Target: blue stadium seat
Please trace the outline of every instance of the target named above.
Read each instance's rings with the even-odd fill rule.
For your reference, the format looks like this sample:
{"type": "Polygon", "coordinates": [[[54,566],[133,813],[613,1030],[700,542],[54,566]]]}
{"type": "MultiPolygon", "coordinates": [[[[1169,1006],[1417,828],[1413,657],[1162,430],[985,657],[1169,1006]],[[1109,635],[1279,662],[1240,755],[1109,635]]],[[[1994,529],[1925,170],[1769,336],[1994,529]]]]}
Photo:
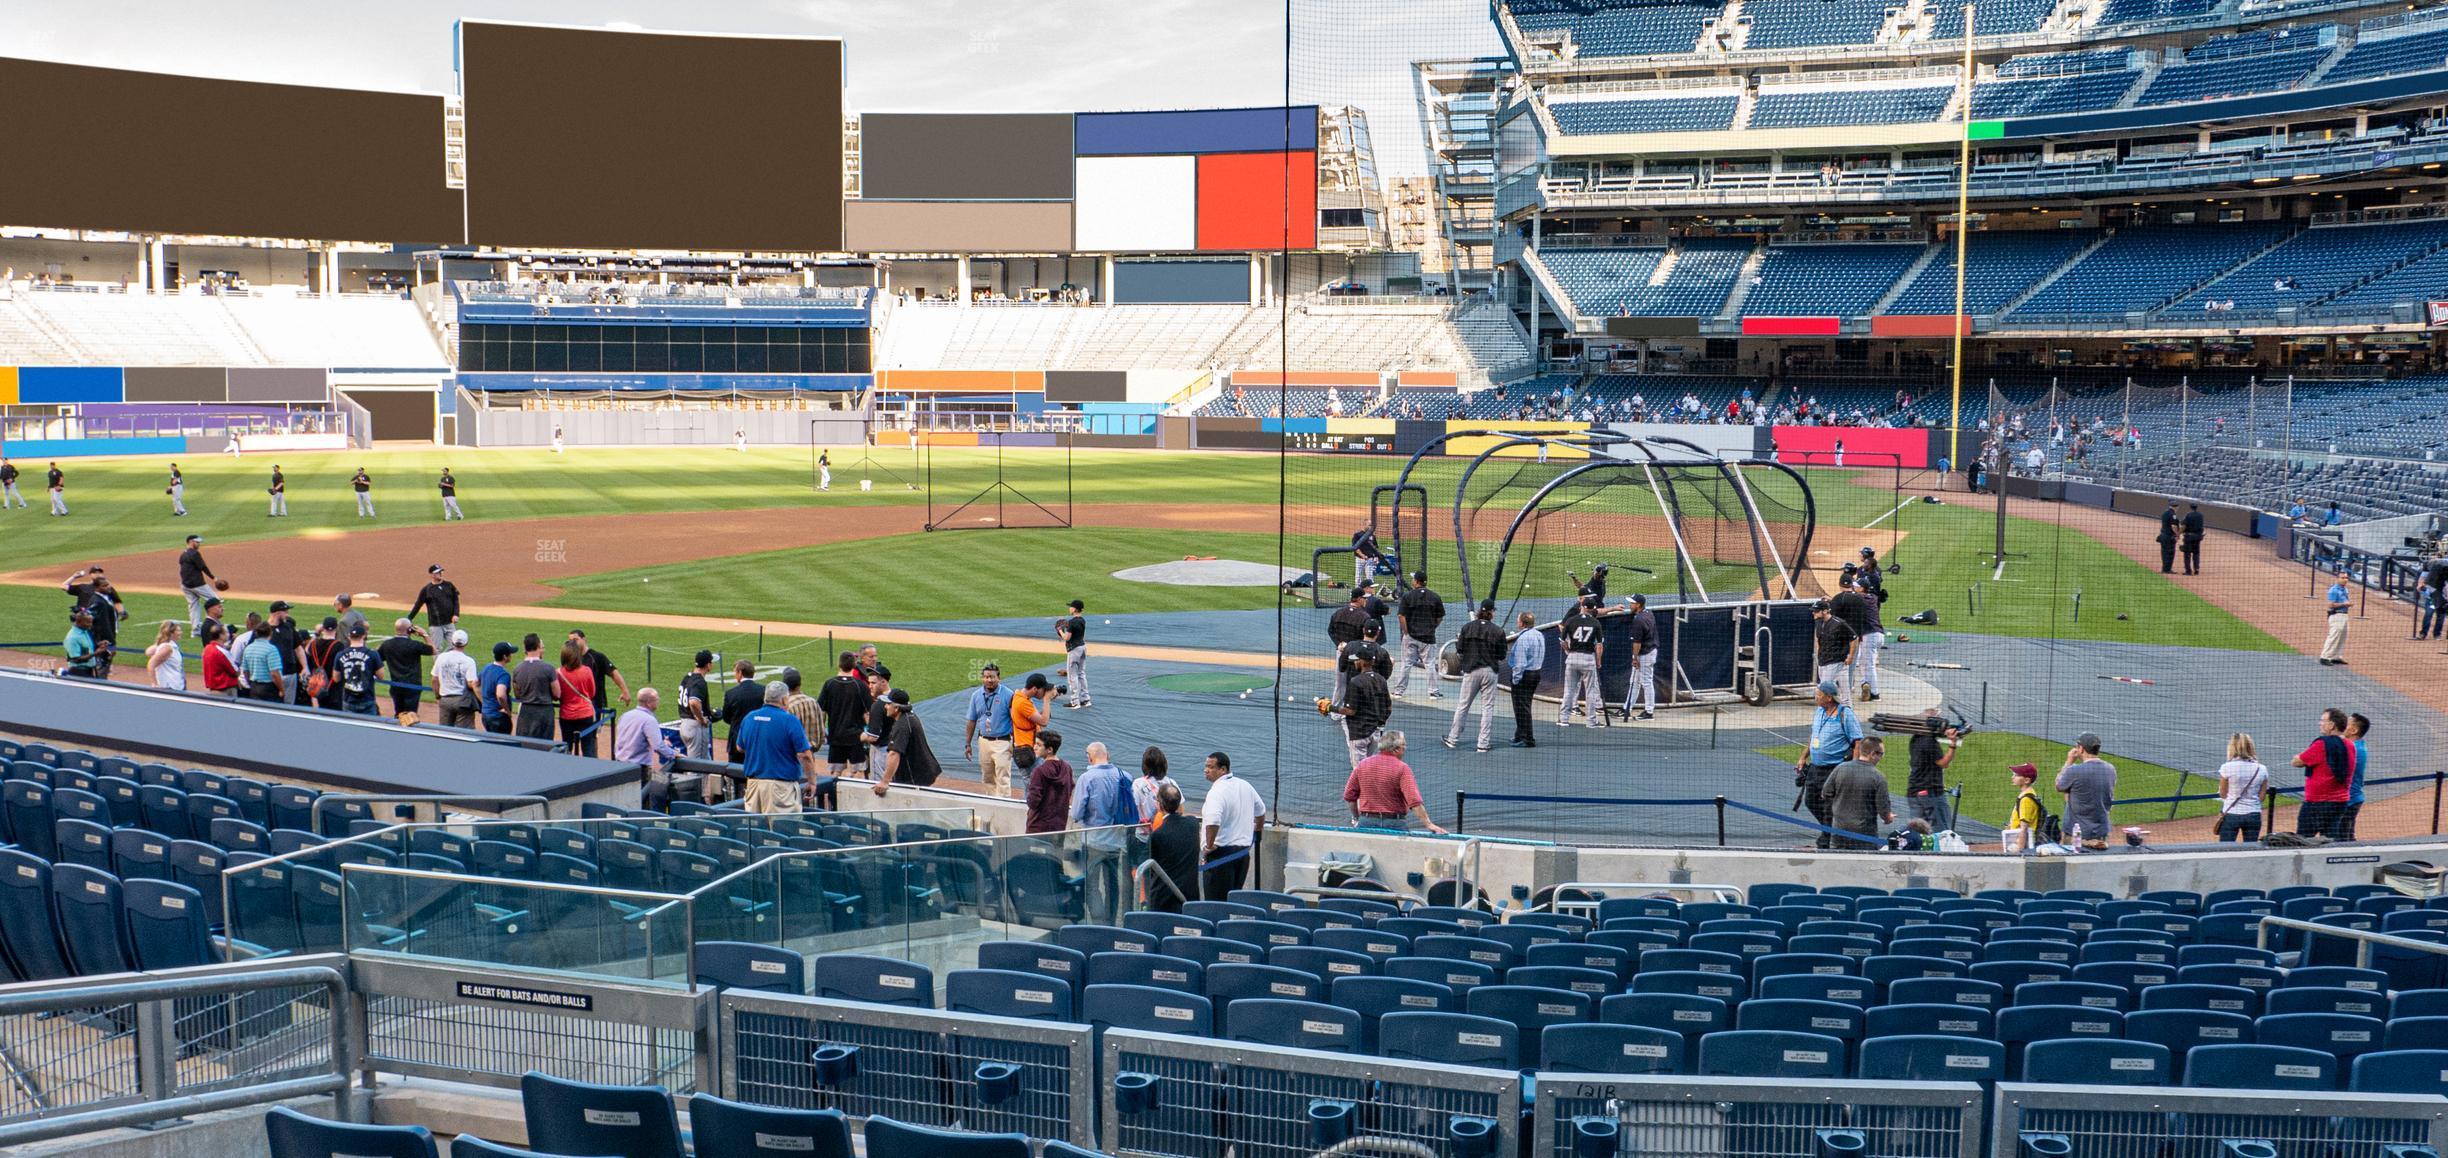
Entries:
{"type": "MultiPolygon", "coordinates": [[[[1784,951],[1784,938],[1776,934],[1753,931],[1714,931],[1694,934],[1683,942],[1683,948],[1671,952],[1705,953],[1735,958],[1739,965],[1726,971],[1739,971],[1747,975],[1749,962],[1763,956],[1784,951]]],[[[1659,969],[1693,967],[1679,962],[1706,960],[1702,958],[1663,957],[1651,964],[1644,953],[1641,965],[1646,968],[1659,969]]]]}
{"type": "Polygon", "coordinates": [[[114,776],[97,777],[93,791],[104,799],[111,815],[110,823],[115,827],[132,827],[141,825],[141,815],[139,803],[141,787],[134,779],[114,776]]]}
{"type": "Polygon", "coordinates": [[[807,962],[802,955],[789,949],[743,942],[707,940],[695,943],[696,984],[746,991],[783,993],[797,995],[806,993],[807,962]]]}
{"type": "Polygon", "coordinates": [[[2183,1084],[2191,1087],[2290,1090],[2336,1090],[2340,1071],[2340,1059],[2325,1052],[2266,1042],[2259,1044],[2211,1045],[2196,1047],[2188,1058],[2183,1084]]]}
{"type": "Polygon", "coordinates": [[[1212,924],[1231,919],[1269,919],[1271,911],[1260,906],[1221,900],[1199,900],[1185,902],[1182,910],[1185,915],[1208,921],[1212,924]]]}
{"type": "Polygon", "coordinates": [[[2295,1047],[2323,1052],[2345,1062],[2364,1053],[2377,1052],[2383,1048],[2385,1025],[2379,1018],[2330,1013],[2264,1014],[2255,1025],[2259,1044],[2295,1047]]]}
{"type": "Polygon", "coordinates": [[[1262,964],[1265,959],[1265,951],[1259,947],[1215,936],[1167,937],[1160,944],[1160,954],[1193,961],[1205,968],[1212,968],[1219,964],[1262,964]]]}
{"type": "Polygon", "coordinates": [[[1351,929],[1333,928],[1312,932],[1312,946],[1319,948],[1365,954],[1380,964],[1395,957],[1409,955],[1410,939],[1375,928],[1351,929]]]}
{"type": "Polygon", "coordinates": [[[269,790],[270,817],[265,826],[272,829],[288,828],[311,831],[313,802],[320,796],[315,790],[295,785],[275,784],[269,790]]]}
{"type": "Polygon", "coordinates": [[[1061,1021],[1073,1020],[1073,987],[1069,982],[1039,974],[997,969],[984,968],[949,972],[944,979],[944,1008],[950,1012],[1061,1021]]]}
{"type": "Polygon", "coordinates": [[[1267,997],[1250,997],[1231,1002],[1223,1011],[1226,1034],[1231,1040],[1336,1052],[1358,1052],[1362,1039],[1362,1019],[1358,1012],[1314,1000],[1297,1000],[1267,997]]]}
{"type": "Polygon", "coordinates": [[[1154,936],[1160,939],[1175,936],[1197,936],[1212,935],[1214,922],[1181,914],[1142,910],[1122,914],[1121,927],[1154,936]]]}
{"type": "Polygon", "coordinates": [[[2351,1064],[2347,1089],[2358,1092],[2448,1096],[2448,1048],[2422,1049],[2397,1049],[2360,1055],[2351,1064]]]}
{"type": "Polygon", "coordinates": [[[1675,1031],[1695,1043],[1701,1035],[1733,1028],[1733,1006],[1718,998],[1666,993],[1631,993],[1611,996],[1598,1003],[1598,1018],[1601,1023],[1633,1025],[1675,1031]]]}
{"type": "Polygon", "coordinates": [[[1892,1004],[1870,1008],[1865,1013],[1864,1032],[1865,1038],[1942,1035],[1949,1036],[1990,1037],[1994,1035],[1994,1016],[1991,1011],[1979,1007],[1945,1004],[1892,1004]]]}
{"type": "Polygon", "coordinates": [[[149,971],[193,967],[220,963],[213,950],[201,896],[186,886],[156,879],[125,880],[122,886],[125,925],[130,959],[137,969],[149,971]]]}
{"type": "Polygon", "coordinates": [[[866,1158],[1032,1158],[1030,1143],[1026,1135],[1018,1133],[998,1134],[968,1133],[917,1126],[878,1116],[868,1119],[863,1130],[866,1158]]]}
{"type": "Polygon", "coordinates": [[[2109,939],[2111,934],[2121,932],[2148,932],[2140,930],[2100,930],[2080,948],[2077,960],[2081,964],[2145,964],[2172,971],[2176,964],[2176,948],[2173,944],[2157,940],[2125,940],[2109,939]]]}
{"type": "MultiPolygon", "coordinates": [[[[1970,978],[1993,983],[2010,993],[2026,984],[2070,979],[2073,967],[2063,962],[2035,961],[2028,962],[1989,960],[1971,966],[1967,971],[1970,978]]],[[[2003,946],[1992,945],[1993,951],[2003,946]]]]}
{"type": "Polygon", "coordinates": [[[2375,993],[2385,993],[2388,988],[2388,976],[2380,970],[2338,966],[2308,966],[2287,971],[2281,985],[2286,988],[2323,987],[2352,989],[2375,993]]]}
{"type": "MultiPolygon", "coordinates": [[[[1651,897],[1632,897],[1616,898],[1610,897],[1599,902],[1596,915],[1601,929],[1608,927],[1609,922],[1618,918],[1655,918],[1678,919],[1681,908],[1679,903],[1671,899],[1651,897]]],[[[1807,890],[1808,886],[1782,886],[1807,890]]],[[[1755,886],[1772,888],[1779,886],[1755,886]]]]}
{"type": "Polygon", "coordinates": [[[1976,1007],[1993,1012],[2007,1004],[2007,992],[1996,983],[1978,980],[1966,976],[1959,978],[1930,978],[1897,980],[1888,986],[1887,999],[1890,1004],[1934,1004],[1976,1007]]]}
{"type": "Polygon", "coordinates": [[[1701,1038],[1695,1072],[1704,1076],[1771,1078],[1842,1078],[1848,1075],[1847,1043],[1839,1038],[1811,1033],[1764,1030],[1735,1030],[1709,1034],[1701,1038]]]}
{"type": "Polygon", "coordinates": [[[139,829],[117,829],[110,833],[111,871],[125,882],[141,879],[175,880],[169,859],[171,842],[161,836],[139,829]]]}
{"type": "Polygon", "coordinates": [[[1741,975],[1711,972],[1671,970],[1659,972],[1642,971],[1634,976],[1631,987],[1632,993],[1673,993],[1713,998],[1736,1006],[1749,997],[1749,985],[1741,975]]]}
{"type": "Polygon", "coordinates": [[[1865,1008],[1877,1003],[1878,993],[1876,985],[1864,978],[1836,975],[1810,974],[1788,974],[1766,978],[1757,986],[1756,996],[1763,999],[1796,999],[1835,1002],[1865,1008]]]}
{"type": "Polygon", "coordinates": [[[1589,1022],[1596,1002],[1589,994],[1521,985],[1507,984],[1475,987],[1463,994],[1465,1010],[1471,1015],[1495,1019],[1515,1026],[1525,1055],[1522,1065],[1529,1068],[1539,1065],[1533,1049],[1546,1026],[1589,1022]]]}
{"type": "MultiPolygon", "coordinates": [[[[246,820],[245,814],[236,801],[220,795],[200,792],[189,792],[185,804],[187,831],[191,834],[208,834],[213,820],[220,819],[246,820]]],[[[142,803],[140,790],[140,810],[142,803]]]]}
{"type": "Polygon", "coordinates": [[[1367,954],[1319,947],[1312,944],[1274,947],[1267,955],[1267,964],[1308,973],[1326,984],[1341,976],[1365,976],[1377,972],[1377,961],[1367,954]]]}
{"type": "Polygon", "coordinates": [[[77,864],[55,864],[51,870],[52,902],[56,911],[60,944],[74,973],[86,975],[125,972],[134,968],[123,931],[123,901],[120,880],[105,871],[77,864]]]}
{"type": "Polygon", "coordinates": [[[1327,929],[1353,929],[1363,927],[1363,921],[1358,916],[1330,910],[1313,908],[1275,911],[1272,920],[1297,926],[1314,936],[1317,932],[1327,929]]]}
{"type": "Polygon", "coordinates": [[[1858,1042],[1863,1036],[1866,1015],[1861,1007],[1837,1002],[1795,999],[1754,998],[1739,1005],[1735,1011],[1737,1029],[1798,1032],[1834,1037],[1850,1043],[1858,1042]]]}
{"type": "Polygon", "coordinates": [[[2448,1017],[2448,989],[2398,991],[2392,995],[2389,1016],[2393,1019],[2420,1017],[2448,1017]]]}
{"type": "Polygon", "coordinates": [[[55,865],[78,865],[109,874],[113,869],[111,850],[112,832],[108,827],[91,821],[71,818],[62,818],[54,821],[55,865]]]}
{"type": "Polygon", "coordinates": [[[26,852],[47,861],[56,859],[57,852],[53,834],[53,819],[50,803],[51,789],[44,785],[25,780],[13,779],[0,784],[0,811],[6,814],[8,839],[26,852]]]}
{"type": "Polygon", "coordinates": [[[1089,956],[1106,952],[1158,952],[1161,939],[1151,934],[1134,930],[1101,925],[1071,924],[1056,929],[1051,939],[1054,943],[1089,956]]]}
{"type": "Polygon", "coordinates": [[[1130,984],[1091,983],[1084,991],[1081,1018],[1098,1029],[1116,1028],[1204,1037],[1213,1034],[1213,1004],[1205,997],[1172,988],[1130,984]]]}
{"type": "Polygon", "coordinates": [[[1297,925],[1275,920],[1237,918],[1218,922],[1214,935],[1221,938],[1238,941],[1265,949],[1286,945],[1305,945],[1310,943],[1308,931],[1297,925]]]}
{"type": "Polygon", "coordinates": [[[1494,924],[1483,926],[1475,932],[1477,937],[1503,944],[1513,951],[1513,962],[1518,964],[1523,954],[1537,946],[1578,942],[1578,932],[1532,924],[1515,922],[1500,925],[1494,924]]]}
{"type": "Polygon", "coordinates": [[[1628,981],[1637,966],[1637,959],[1627,951],[1613,946],[1600,944],[1553,944],[1536,946],[1523,955],[1524,967],[1557,966],[1604,972],[1613,977],[1618,988],[1628,981]]]}
{"type": "Polygon", "coordinates": [[[1402,957],[1385,962],[1383,970],[1385,976],[1436,983],[1459,993],[1478,986],[1496,984],[1500,976],[1493,966],[1475,962],[1423,957],[1402,957]]]}
{"type": "Polygon", "coordinates": [[[2070,1038],[2108,1039],[2122,1037],[2123,1016],[2116,1011],[2077,1006],[2014,1006],[2000,1012],[1997,1023],[1998,1037],[2008,1048],[2008,1072],[2010,1080],[2019,1074],[2022,1048],[2032,1042],[2070,1038]]]}
{"type": "Polygon", "coordinates": [[[1863,959],[1862,977],[1886,992],[1898,983],[1912,980],[1951,979],[1968,977],[1969,963],[1928,956],[1889,954],[1863,959]]]}
{"type": "Polygon", "coordinates": [[[203,838],[209,843],[228,852],[246,852],[264,855],[271,855],[270,833],[253,822],[237,818],[216,818],[209,823],[203,838]]]}
{"type": "Polygon", "coordinates": [[[1969,1081],[1989,1084],[2004,1078],[2005,1048],[2000,1042],[1951,1034],[1935,1035],[1873,1036],[1860,1042],[1857,1076],[1864,1080],[1911,1081],[1969,1081]]]}
{"type": "Polygon", "coordinates": [[[1230,1006],[1239,1000],[1259,998],[1319,1001],[1326,995],[1326,984],[1310,974],[1268,965],[1222,964],[1206,970],[1206,995],[1218,1005],[1226,1032],[1231,1032],[1230,1006]]]}
{"type": "Polygon", "coordinates": [[[707,1156],[760,1154],[771,1151],[813,1158],[856,1158],[848,1118],[838,1109],[790,1109],[737,1102],[701,1093],[693,1095],[689,1104],[691,1142],[696,1153],[707,1156]]]}
{"type": "Polygon", "coordinates": [[[2388,993],[2365,990],[2315,986],[2297,987],[2289,985],[2269,992],[2264,1012],[2272,1015],[2300,1013],[2335,1013],[2364,1017],[2387,1018],[2391,1009],[2388,993]]]}
{"type": "Polygon", "coordinates": [[[522,1076],[520,1087],[530,1146],[543,1153],[573,1155],[621,1155],[625,1158],[682,1158],[685,1153],[669,1091],[660,1086],[611,1086],[560,1079],[531,1070],[522,1076]]]}
{"type": "Polygon", "coordinates": [[[1872,936],[1858,936],[1798,934],[1787,942],[1786,949],[1795,953],[1818,954],[1831,954],[1865,959],[1881,953],[1884,946],[1879,938],[1872,936]]]}
{"type": "Polygon", "coordinates": [[[2186,1009],[2239,1014],[2248,1018],[2259,1016],[2264,1005],[2261,991],[2241,987],[2179,982],[2153,987],[2142,992],[2140,1007],[2145,1011],[2186,1009]]]}
{"type": "Polygon", "coordinates": [[[1088,957],[1085,983],[1090,986],[1115,985],[1154,987],[1189,994],[1203,994],[1205,990],[1205,968],[1199,962],[1158,953],[1126,952],[1097,952],[1088,957]]]}
{"type": "Polygon", "coordinates": [[[1519,963],[1519,953],[1511,946],[1499,941],[1473,936],[1429,935],[1413,938],[1411,950],[1413,956],[1467,961],[1487,965],[1501,972],[1519,963]]]}
{"type": "Polygon", "coordinates": [[[2178,947],[2177,963],[2180,969],[2197,965],[2228,964],[2245,964],[2263,966],[2275,966],[2277,958],[2274,952],[2243,945],[2211,944],[2193,944],[2178,947]]]}
{"type": "Polygon", "coordinates": [[[146,784],[139,789],[139,813],[143,827],[176,839],[202,836],[191,831],[186,808],[186,794],[178,789],[155,784],[146,784]]]}
{"type": "Polygon", "coordinates": [[[1646,953],[1679,947],[1683,942],[1680,934],[1651,930],[1621,929],[1609,929],[1587,934],[1583,944],[1621,949],[1637,959],[1646,953]]]}
{"type": "Polygon", "coordinates": [[[1698,972],[1745,978],[1750,975],[1744,958],[1733,953],[1702,949],[1673,949],[1653,951],[1642,955],[1639,962],[1639,972],[1634,976],[1660,972],[1698,972]]]}
{"type": "Polygon", "coordinates": [[[1687,1039],[1674,1030],[1622,1024],[1555,1024],[1541,1030],[1540,1068],[1551,1071],[1603,1074],[1673,1074],[1685,1072],[1687,1039]]]}
{"type": "Polygon", "coordinates": [[[2285,982],[2286,972],[2272,966],[2244,964],[2203,964],[2179,966],[2176,978],[2177,983],[2222,985],[2252,989],[2265,995],[2285,982]]]}
{"type": "Polygon", "coordinates": [[[1385,1015],[1398,1012],[1460,1012],[1462,1005],[1461,998],[1450,987],[1430,981],[1382,976],[1348,976],[1334,978],[1329,987],[1329,1002],[1352,1010],[1361,1016],[1362,1052],[1378,1052],[1377,1033],[1379,1022],[1385,1015]]]}
{"type": "Polygon", "coordinates": [[[1004,888],[1015,915],[1023,922],[1035,924],[1076,922],[1085,918],[1085,877],[1070,874],[1064,861],[1050,854],[1031,851],[1012,856],[1004,869],[1004,888]]]}
{"type": "Polygon", "coordinates": [[[2182,1074],[2189,1052],[2201,1046],[2228,1044],[2252,1044],[2255,1040],[2254,1021],[2243,1014],[2177,1009],[2139,1011],[2125,1018],[2124,1036],[2129,1040],[2154,1042],[2169,1048],[2177,1074],[2182,1074]]]}
{"type": "Polygon", "coordinates": [[[1503,980],[1506,985],[1562,990],[1580,993],[1595,1001],[1615,992],[1620,988],[1613,972],[1568,966],[1545,966],[1521,965],[1507,971],[1503,980]]]}
{"type": "Polygon", "coordinates": [[[436,1147],[430,1132],[423,1126],[382,1126],[349,1124],[311,1117],[284,1106],[275,1106],[266,1113],[264,1121],[270,1158],[436,1158],[436,1147]]]}
{"type": "Polygon", "coordinates": [[[2035,982],[2019,987],[2013,995],[2013,1004],[2020,1006],[2043,1005],[2068,1005],[2127,1012],[2134,1008],[2134,997],[2131,992],[2118,986],[2086,981],[2035,982]]]}
{"type": "Polygon", "coordinates": [[[1384,1014],[1378,1025],[1379,1053],[1391,1059],[1439,1064],[1513,1069],[1519,1064],[1519,1030],[1509,1022],[1461,1013],[1404,1011],[1384,1014]]]}
{"type": "Polygon", "coordinates": [[[1429,935],[1468,935],[1471,927],[1455,922],[1407,915],[1382,919],[1373,927],[1378,931],[1400,936],[1410,940],[1429,935]]]}
{"type": "Polygon", "coordinates": [[[2023,1080],[2042,1084],[2166,1086],[2173,1072],[2172,1055],[2166,1046],[2150,1042],[2085,1038],[2050,1039],[2031,1042],[2022,1051],[2020,1072],[2023,1080]]]}

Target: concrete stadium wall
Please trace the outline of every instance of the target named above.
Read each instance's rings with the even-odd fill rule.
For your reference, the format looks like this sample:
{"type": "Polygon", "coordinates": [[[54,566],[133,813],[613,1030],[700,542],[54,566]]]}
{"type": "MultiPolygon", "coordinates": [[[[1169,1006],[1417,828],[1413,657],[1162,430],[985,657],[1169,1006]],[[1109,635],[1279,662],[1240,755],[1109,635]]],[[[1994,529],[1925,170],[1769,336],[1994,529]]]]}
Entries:
{"type": "Polygon", "coordinates": [[[856,446],[865,444],[868,425],[856,411],[837,416],[811,411],[694,410],[682,411],[532,411],[460,407],[456,438],[461,444],[476,446],[549,446],[557,423],[569,446],[684,446],[731,447],[736,432],[744,430],[751,446],[856,446]]]}

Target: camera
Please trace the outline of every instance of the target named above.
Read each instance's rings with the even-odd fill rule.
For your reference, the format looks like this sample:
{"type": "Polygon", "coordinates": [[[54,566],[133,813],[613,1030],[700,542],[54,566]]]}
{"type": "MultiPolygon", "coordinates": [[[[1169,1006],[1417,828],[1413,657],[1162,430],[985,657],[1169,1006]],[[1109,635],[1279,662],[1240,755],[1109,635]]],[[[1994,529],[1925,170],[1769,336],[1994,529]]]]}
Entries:
{"type": "Polygon", "coordinates": [[[1883,733],[1919,736],[1943,736],[1948,730],[1955,730],[1961,736],[1968,736],[1975,730],[1958,715],[1952,722],[1941,717],[1918,714],[1875,713],[1870,720],[1871,727],[1883,733]]]}

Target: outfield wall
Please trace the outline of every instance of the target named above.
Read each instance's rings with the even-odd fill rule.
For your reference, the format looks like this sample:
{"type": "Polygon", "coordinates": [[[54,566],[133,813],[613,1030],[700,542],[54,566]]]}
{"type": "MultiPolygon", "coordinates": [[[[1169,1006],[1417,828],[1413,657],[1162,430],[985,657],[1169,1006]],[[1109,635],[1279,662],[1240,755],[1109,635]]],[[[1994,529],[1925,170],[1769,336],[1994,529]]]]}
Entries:
{"type": "Polygon", "coordinates": [[[557,425],[567,446],[701,446],[729,449],[740,431],[753,446],[857,446],[866,443],[868,426],[860,412],[720,410],[633,411],[532,411],[483,408],[463,397],[457,412],[455,443],[485,447],[550,446],[557,425]]]}

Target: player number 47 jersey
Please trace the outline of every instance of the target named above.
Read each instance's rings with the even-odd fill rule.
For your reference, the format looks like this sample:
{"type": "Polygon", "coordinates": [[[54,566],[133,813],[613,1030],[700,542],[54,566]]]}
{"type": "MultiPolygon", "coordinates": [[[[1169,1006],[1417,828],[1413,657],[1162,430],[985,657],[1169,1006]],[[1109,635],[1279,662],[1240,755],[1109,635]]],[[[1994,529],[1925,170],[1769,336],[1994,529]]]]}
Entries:
{"type": "Polygon", "coordinates": [[[1560,633],[1567,650],[1579,652],[1594,651],[1600,635],[1600,625],[1593,620],[1575,619],[1561,625],[1560,633]]]}

